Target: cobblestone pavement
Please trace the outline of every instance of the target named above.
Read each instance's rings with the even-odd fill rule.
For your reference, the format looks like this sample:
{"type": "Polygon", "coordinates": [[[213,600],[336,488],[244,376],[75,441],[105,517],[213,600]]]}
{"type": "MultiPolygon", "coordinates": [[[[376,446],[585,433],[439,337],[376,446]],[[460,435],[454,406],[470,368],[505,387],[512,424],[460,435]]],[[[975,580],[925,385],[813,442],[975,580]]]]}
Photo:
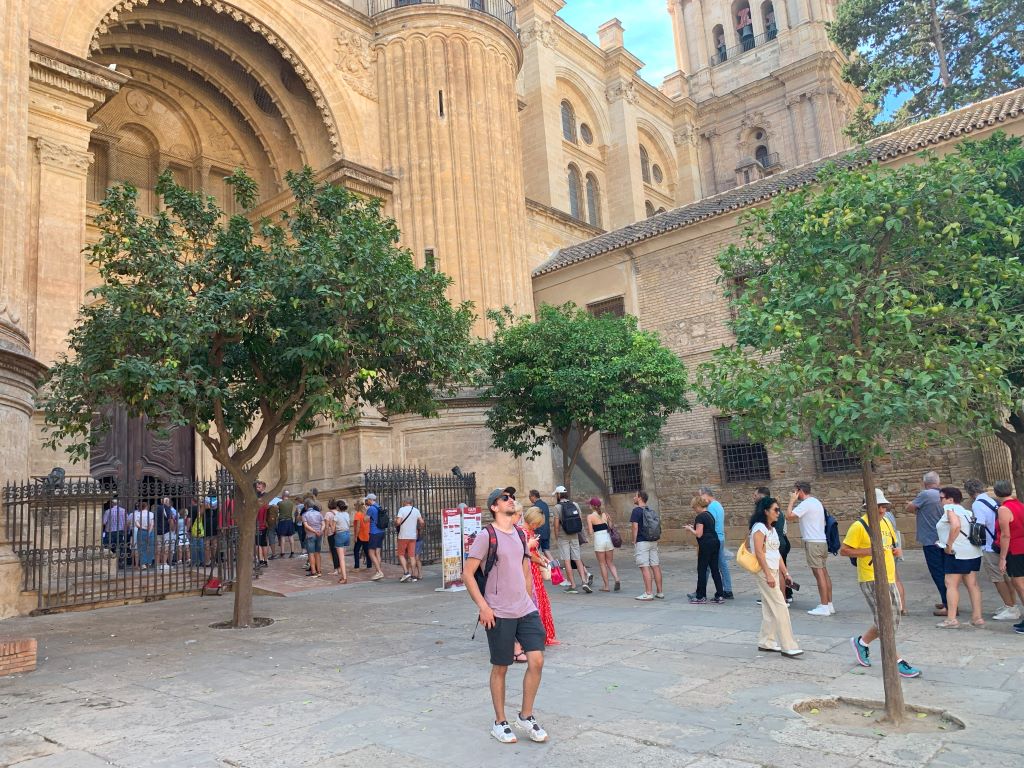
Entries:
{"type": "MultiPolygon", "coordinates": [[[[882,696],[880,669],[856,667],[847,642],[869,619],[851,567],[844,558],[829,559],[836,587],[836,617],[810,618],[814,588],[800,551],[794,551],[794,576],[805,585],[793,610],[794,629],[806,655],[794,660],[756,652],[756,634],[760,619],[752,576],[734,575],[736,600],[721,606],[689,606],[684,594],[694,588],[694,552],[677,550],[664,555],[668,599],[644,604],[631,599],[642,590],[628,548],[619,554],[623,592],[551,596],[561,645],[548,653],[536,714],[552,736],[548,744],[501,745],[489,737],[488,656],[482,633],[470,641],[475,612],[465,594],[436,594],[437,568],[418,584],[364,583],[313,590],[288,597],[256,597],[257,614],[277,619],[268,629],[239,631],[210,629],[209,624],[230,617],[230,596],[196,598],[0,622],[0,634],[37,636],[40,646],[38,671],[0,681],[0,765],[24,768],[162,767],[393,766],[642,766],[832,768],[887,766],[1019,765],[1024,747],[1020,716],[1024,709],[1024,636],[1015,635],[1008,624],[990,621],[984,629],[938,630],[931,612],[934,594],[919,552],[902,565],[911,611],[900,632],[900,652],[925,671],[921,679],[904,681],[908,703],[947,709],[966,723],[964,732],[880,736],[873,729],[823,730],[791,711],[795,701],[825,695],[878,699],[882,696]]],[[[509,673],[509,711],[516,712],[522,672],[519,666],[509,673]]],[[[997,608],[995,591],[986,585],[986,617],[997,608]]]]}

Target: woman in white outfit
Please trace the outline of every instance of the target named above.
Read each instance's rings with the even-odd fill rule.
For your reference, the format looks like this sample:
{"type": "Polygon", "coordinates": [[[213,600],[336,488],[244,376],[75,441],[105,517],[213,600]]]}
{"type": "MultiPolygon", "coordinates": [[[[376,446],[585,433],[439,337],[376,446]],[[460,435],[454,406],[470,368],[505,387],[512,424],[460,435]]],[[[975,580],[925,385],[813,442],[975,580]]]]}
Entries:
{"type": "Polygon", "coordinates": [[[762,620],[758,642],[759,650],[781,652],[784,656],[794,657],[804,653],[799,648],[793,635],[789,613],[784,597],[782,586],[789,578],[788,572],[779,552],[780,540],[774,525],[780,514],[778,502],[772,497],[760,499],[751,520],[749,543],[750,551],[756,556],[761,570],[757,573],[758,585],[761,594],[762,620]]]}
{"type": "Polygon", "coordinates": [[[589,503],[591,510],[587,517],[587,525],[594,547],[603,582],[603,586],[600,591],[609,592],[609,572],[614,582],[614,590],[619,591],[621,587],[616,567],[614,563],[614,549],[609,530],[612,524],[607,514],[602,511],[602,501],[595,497],[590,499],[589,503]]]}

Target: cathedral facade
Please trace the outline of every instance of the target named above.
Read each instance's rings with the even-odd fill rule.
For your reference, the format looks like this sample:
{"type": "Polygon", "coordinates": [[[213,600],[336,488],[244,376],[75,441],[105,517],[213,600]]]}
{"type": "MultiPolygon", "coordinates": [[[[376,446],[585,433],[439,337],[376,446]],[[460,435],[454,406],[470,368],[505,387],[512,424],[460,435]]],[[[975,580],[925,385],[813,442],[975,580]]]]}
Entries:
{"type": "MultiPolygon", "coordinates": [[[[309,164],[323,178],[382,199],[419,264],[432,264],[452,277],[451,299],[474,301],[480,316],[475,332],[489,333],[483,310],[508,306],[518,313],[532,313],[535,299],[531,273],[561,249],[799,166],[846,147],[842,130],[859,97],[839,76],[844,59],[826,38],[833,0],[668,0],[665,23],[671,25],[678,69],[657,86],[638,75],[642,62],[624,47],[622,25],[613,18],[598,29],[598,45],[559,18],[560,0],[0,0],[0,59],[5,72],[0,88],[0,449],[3,480],[19,480],[63,465],[72,474],[123,479],[213,474],[214,466],[187,431],[159,440],[142,422],[114,413],[114,429],[84,467],[68,467],[67,457],[44,450],[33,398],[38,377],[66,348],[65,337],[96,278],[81,251],[98,235],[91,222],[109,184],[128,182],[138,187],[143,210],[154,211],[156,176],[168,167],[180,184],[211,194],[231,213],[224,177],[241,166],[261,184],[261,213],[272,214],[287,206],[285,172],[309,164]]],[[[483,419],[486,404],[469,392],[445,404],[440,419],[366,417],[352,429],[321,428],[284,448],[291,453],[292,486],[345,491],[359,486],[362,469],[379,464],[419,465],[438,472],[455,465],[478,472],[479,489],[508,484],[551,490],[551,461],[523,462],[493,449],[483,419]]],[[[544,281],[545,301],[569,297],[550,276],[544,281]]]]}

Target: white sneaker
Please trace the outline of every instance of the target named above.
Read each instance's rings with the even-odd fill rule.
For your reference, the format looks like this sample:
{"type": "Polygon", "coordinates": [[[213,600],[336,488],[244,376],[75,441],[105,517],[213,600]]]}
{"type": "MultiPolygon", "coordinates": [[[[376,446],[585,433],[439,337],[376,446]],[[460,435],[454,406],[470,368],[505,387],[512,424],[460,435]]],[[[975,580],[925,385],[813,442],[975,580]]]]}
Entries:
{"type": "Polygon", "coordinates": [[[500,723],[492,723],[491,734],[496,740],[502,743],[517,743],[517,738],[506,720],[500,723]]]}
{"type": "Polygon", "coordinates": [[[820,604],[815,608],[807,611],[808,614],[814,616],[828,616],[832,615],[832,612],[827,605],[820,604]]]}
{"type": "Polygon", "coordinates": [[[654,596],[646,592],[642,594],[635,597],[636,600],[643,601],[652,601],[654,598],[654,596]]]}
{"type": "Polygon", "coordinates": [[[655,593],[654,597],[658,599],[665,599],[665,594],[662,592],[658,592],[656,593],[655,593]]]}
{"type": "Polygon", "coordinates": [[[830,615],[835,615],[836,611],[832,603],[829,603],[827,606],[829,610],[830,615]]]}
{"type": "Polygon", "coordinates": [[[381,572],[379,571],[375,573],[376,574],[369,579],[374,581],[383,579],[385,575],[381,572]]]}
{"type": "Polygon", "coordinates": [[[1003,606],[992,618],[999,621],[1019,621],[1021,617],[1020,609],[1016,605],[1012,606],[1003,606]]]}
{"type": "Polygon", "coordinates": [[[548,740],[548,735],[544,729],[538,724],[534,716],[529,717],[524,719],[518,714],[514,725],[519,729],[526,732],[530,739],[535,742],[544,742],[548,740]]]}
{"type": "Polygon", "coordinates": [[[410,573],[406,573],[400,578],[400,582],[404,583],[408,581],[412,578],[410,573]]]}

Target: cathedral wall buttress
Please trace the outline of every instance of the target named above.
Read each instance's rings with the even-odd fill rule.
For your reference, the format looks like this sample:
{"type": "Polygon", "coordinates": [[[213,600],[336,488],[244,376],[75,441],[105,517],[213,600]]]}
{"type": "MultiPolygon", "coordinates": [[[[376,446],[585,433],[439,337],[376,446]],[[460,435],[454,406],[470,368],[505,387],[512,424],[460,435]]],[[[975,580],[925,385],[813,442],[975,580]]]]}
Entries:
{"type": "Polygon", "coordinates": [[[475,330],[483,336],[489,332],[484,310],[509,306],[518,314],[532,311],[526,250],[526,218],[516,80],[523,55],[518,41],[511,29],[486,15],[451,6],[417,5],[394,10],[378,16],[377,48],[380,91],[388,95],[380,117],[385,169],[399,178],[394,211],[406,246],[411,248],[420,264],[430,261],[453,278],[452,299],[473,301],[479,317],[475,330]]]}

